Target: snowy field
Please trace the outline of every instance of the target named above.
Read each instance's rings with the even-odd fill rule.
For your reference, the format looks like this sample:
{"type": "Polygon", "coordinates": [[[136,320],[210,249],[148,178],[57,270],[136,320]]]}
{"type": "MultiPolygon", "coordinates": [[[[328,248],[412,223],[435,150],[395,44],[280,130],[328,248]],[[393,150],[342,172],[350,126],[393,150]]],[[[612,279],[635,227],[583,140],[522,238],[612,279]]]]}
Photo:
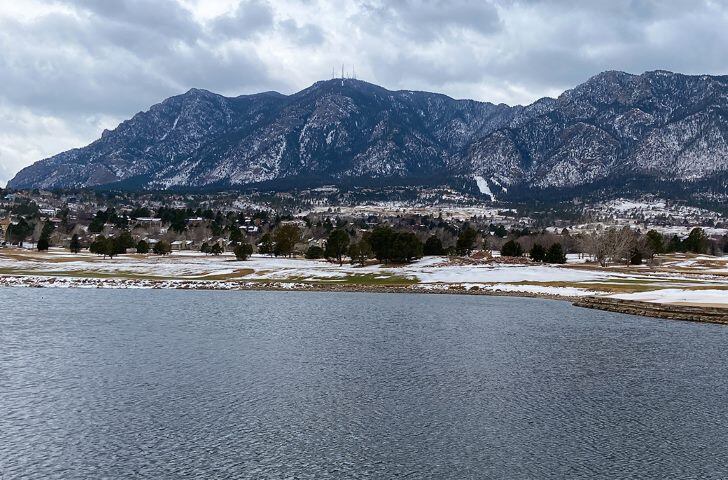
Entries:
{"type": "Polygon", "coordinates": [[[656,303],[663,303],[689,305],[697,305],[718,306],[728,308],[728,290],[719,290],[707,289],[695,290],[673,289],[661,289],[654,291],[612,295],[613,298],[617,298],[625,300],[632,300],[656,303]]]}
{"type": "Polygon", "coordinates": [[[567,266],[521,265],[452,261],[445,257],[428,257],[404,266],[369,265],[365,266],[340,265],[322,260],[279,258],[255,255],[246,261],[238,261],[230,254],[210,256],[195,252],[176,252],[168,256],[123,255],[110,259],[86,253],[74,254],[57,248],[43,254],[32,250],[0,249],[0,285],[37,283],[58,286],[83,286],[175,288],[182,284],[193,287],[226,289],[271,284],[284,288],[296,288],[312,284],[398,286],[420,291],[463,289],[516,294],[574,297],[585,295],[610,295],[618,298],[671,303],[728,305],[728,258],[688,255],[676,255],[662,258],[659,267],[613,267],[604,269],[584,263],[585,259],[571,255],[567,266]]]}

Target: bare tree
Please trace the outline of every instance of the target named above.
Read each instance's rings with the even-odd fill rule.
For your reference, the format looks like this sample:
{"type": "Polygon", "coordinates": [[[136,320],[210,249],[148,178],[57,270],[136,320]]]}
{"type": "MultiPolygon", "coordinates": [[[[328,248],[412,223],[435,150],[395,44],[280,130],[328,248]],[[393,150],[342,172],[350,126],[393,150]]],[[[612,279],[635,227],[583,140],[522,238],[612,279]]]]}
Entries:
{"type": "Polygon", "coordinates": [[[584,235],[581,239],[581,248],[590,255],[603,267],[607,267],[610,262],[615,263],[628,263],[632,252],[636,246],[637,238],[637,234],[627,227],[619,229],[613,227],[601,232],[594,232],[584,235]]]}

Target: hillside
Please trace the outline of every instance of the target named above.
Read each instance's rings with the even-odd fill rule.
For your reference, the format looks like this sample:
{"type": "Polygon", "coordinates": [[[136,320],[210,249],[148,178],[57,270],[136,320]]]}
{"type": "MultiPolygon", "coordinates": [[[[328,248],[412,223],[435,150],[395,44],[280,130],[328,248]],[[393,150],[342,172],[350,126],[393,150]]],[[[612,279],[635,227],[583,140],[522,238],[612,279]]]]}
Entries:
{"type": "Polygon", "coordinates": [[[460,100],[428,92],[390,91],[369,83],[352,79],[322,81],[290,96],[272,92],[228,98],[198,88],[168,99],[134,116],[86,147],[64,152],[25,168],[8,184],[12,188],[71,188],[100,186],[139,189],[272,187],[291,188],[332,183],[344,185],[456,182],[474,190],[491,191],[499,198],[544,195],[606,186],[614,190],[676,184],[724,189],[728,165],[728,77],[693,76],[657,71],[638,75],[605,71],[555,99],[544,98],[526,107],[460,100]]]}

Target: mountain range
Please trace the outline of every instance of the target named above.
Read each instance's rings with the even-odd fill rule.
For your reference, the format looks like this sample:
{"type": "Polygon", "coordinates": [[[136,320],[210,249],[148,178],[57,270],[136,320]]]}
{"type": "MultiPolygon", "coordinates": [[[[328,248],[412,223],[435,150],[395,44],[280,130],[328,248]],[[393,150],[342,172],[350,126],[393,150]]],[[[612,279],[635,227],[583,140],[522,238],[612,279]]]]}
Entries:
{"type": "Polygon", "coordinates": [[[728,168],[728,76],[687,75],[656,70],[639,75],[608,70],[555,98],[543,98],[525,107],[457,99],[439,94],[415,91],[391,91],[363,81],[348,79],[323,80],[291,96],[270,92],[228,98],[199,88],[167,99],[124,122],[86,147],[70,150],[37,162],[19,172],[8,184],[9,188],[73,188],[96,187],[142,190],[260,188],[301,188],[326,184],[349,185],[406,185],[456,184],[494,198],[517,198],[589,191],[598,188],[647,190],[658,185],[700,190],[709,184],[725,191],[728,168]]]}

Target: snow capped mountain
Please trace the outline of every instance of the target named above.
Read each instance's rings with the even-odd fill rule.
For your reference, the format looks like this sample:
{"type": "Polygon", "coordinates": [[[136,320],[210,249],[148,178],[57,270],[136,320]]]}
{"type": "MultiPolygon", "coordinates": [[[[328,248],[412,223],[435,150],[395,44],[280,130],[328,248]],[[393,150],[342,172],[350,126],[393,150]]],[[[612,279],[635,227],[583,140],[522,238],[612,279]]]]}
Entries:
{"type": "Polygon", "coordinates": [[[474,172],[486,178],[494,177],[503,185],[528,186],[535,189],[577,187],[609,179],[650,177],[663,181],[703,179],[728,170],[728,117],[728,77],[690,76],[658,71],[637,76],[619,72],[605,72],[543,105],[539,112],[473,142],[469,154],[474,172]]]}
{"type": "Polygon", "coordinates": [[[728,171],[728,77],[689,76],[659,71],[636,76],[620,72],[604,72],[556,99],[542,99],[527,107],[490,104],[425,92],[393,91],[352,79],[321,81],[291,96],[272,92],[229,98],[198,89],[168,99],[134,116],[86,147],[65,152],[39,162],[21,171],[8,185],[13,188],[69,188],[107,185],[141,189],[198,188],[223,188],[261,185],[299,187],[331,182],[365,184],[379,180],[411,183],[462,178],[489,195],[517,195],[521,192],[580,187],[611,179],[644,176],[667,181],[704,179],[728,171]]]}

